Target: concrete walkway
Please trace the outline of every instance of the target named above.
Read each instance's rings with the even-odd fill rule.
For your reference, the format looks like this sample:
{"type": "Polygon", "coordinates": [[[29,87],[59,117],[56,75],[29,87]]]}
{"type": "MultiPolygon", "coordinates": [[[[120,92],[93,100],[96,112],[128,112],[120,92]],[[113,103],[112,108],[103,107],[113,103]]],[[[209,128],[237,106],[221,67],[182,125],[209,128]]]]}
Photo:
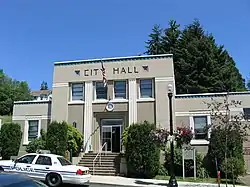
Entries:
{"type": "MultiPolygon", "coordinates": [[[[91,183],[96,184],[116,185],[117,187],[118,185],[125,186],[131,186],[150,187],[160,187],[167,186],[168,181],[163,180],[145,179],[139,179],[129,178],[114,176],[101,176],[93,175],[90,181],[91,183]]],[[[178,182],[178,186],[181,187],[218,187],[218,184],[204,183],[200,183],[182,182],[178,182]]],[[[219,186],[221,187],[225,187],[224,183],[219,186]]],[[[237,187],[245,187],[247,186],[243,186],[237,185],[237,187]]],[[[234,185],[228,185],[228,187],[232,187],[234,185]]]]}

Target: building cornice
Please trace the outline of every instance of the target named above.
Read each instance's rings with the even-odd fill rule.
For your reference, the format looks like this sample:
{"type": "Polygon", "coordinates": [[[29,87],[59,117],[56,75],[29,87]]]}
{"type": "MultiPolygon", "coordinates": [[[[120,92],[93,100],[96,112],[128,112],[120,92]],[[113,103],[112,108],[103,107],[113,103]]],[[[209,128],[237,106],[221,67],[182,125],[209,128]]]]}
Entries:
{"type": "Polygon", "coordinates": [[[231,95],[250,95],[250,91],[245,91],[247,92],[232,92],[226,93],[228,92],[214,93],[208,93],[192,94],[179,94],[175,95],[175,98],[178,99],[193,98],[204,98],[219,97],[225,97],[228,93],[229,97],[231,95]]]}
{"type": "Polygon", "coordinates": [[[160,59],[173,58],[173,55],[171,54],[161,54],[159,55],[150,55],[138,56],[120,57],[109,58],[95,59],[82,60],[68,61],[55,62],[54,65],[55,66],[64,66],[71,65],[88,64],[99,63],[104,62],[102,63],[117,62],[129,61],[144,60],[151,60],[160,59]]]}
{"type": "Polygon", "coordinates": [[[34,104],[49,104],[53,101],[49,100],[41,100],[39,101],[35,100],[33,101],[16,101],[15,100],[14,105],[19,105],[34,104]]]}

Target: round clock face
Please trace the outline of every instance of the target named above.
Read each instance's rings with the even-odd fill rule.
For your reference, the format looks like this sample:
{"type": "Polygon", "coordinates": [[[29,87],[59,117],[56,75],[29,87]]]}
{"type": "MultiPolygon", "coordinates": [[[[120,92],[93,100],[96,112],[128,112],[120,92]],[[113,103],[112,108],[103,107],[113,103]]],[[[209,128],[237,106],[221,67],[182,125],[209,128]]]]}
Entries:
{"type": "Polygon", "coordinates": [[[112,103],[108,103],[107,106],[107,110],[111,111],[111,109],[112,111],[114,107],[112,103]]]}

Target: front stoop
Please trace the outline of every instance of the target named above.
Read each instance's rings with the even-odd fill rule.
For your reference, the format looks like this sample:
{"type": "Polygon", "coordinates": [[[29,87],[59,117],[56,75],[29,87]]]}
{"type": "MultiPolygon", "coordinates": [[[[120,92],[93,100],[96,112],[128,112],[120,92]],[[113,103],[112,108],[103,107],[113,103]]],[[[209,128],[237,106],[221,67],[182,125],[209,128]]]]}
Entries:
{"type": "Polygon", "coordinates": [[[99,155],[95,162],[94,173],[93,170],[93,161],[95,158],[97,154],[98,153],[86,153],[82,158],[79,163],[78,165],[87,167],[90,169],[90,173],[93,175],[110,176],[119,176],[120,171],[120,167],[121,157],[120,153],[106,153],[106,156],[105,153],[103,153],[101,155],[101,160],[99,155]]]}

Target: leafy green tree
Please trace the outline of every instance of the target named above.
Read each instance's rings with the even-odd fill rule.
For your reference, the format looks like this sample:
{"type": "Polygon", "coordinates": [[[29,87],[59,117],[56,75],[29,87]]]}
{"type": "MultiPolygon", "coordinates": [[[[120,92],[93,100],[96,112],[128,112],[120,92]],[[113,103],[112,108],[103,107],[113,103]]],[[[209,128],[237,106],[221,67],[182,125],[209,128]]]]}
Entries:
{"type": "Polygon", "coordinates": [[[1,154],[2,158],[6,160],[10,159],[11,156],[17,156],[18,154],[19,149],[22,137],[22,134],[20,125],[16,123],[6,123],[2,125],[0,132],[0,140],[1,154]]]}
{"type": "Polygon", "coordinates": [[[68,126],[66,122],[61,122],[53,121],[48,127],[47,131],[46,146],[51,152],[51,153],[64,156],[67,149],[67,134],[68,126]]]}
{"type": "Polygon", "coordinates": [[[47,82],[43,81],[41,84],[40,90],[48,90],[48,86],[47,82]]]}
{"type": "Polygon", "coordinates": [[[237,91],[241,91],[246,90],[245,85],[245,81],[237,68],[233,59],[224,48],[223,46],[218,46],[215,42],[213,35],[206,32],[198,20],[194,20],[191,24],[185,26],[183,30],[180,30],[180,25],[173,20],[169,21],[169,27],[163,30],[159,26],[154,28],[151,35],[149,35],[150,39],[146,42],[147,54],[155,55],[153,54],[172,53],[174,56],[174,66],[176,85],[176,90],[178,94],[193,93],[237,91]]]}
{"type": "Polygon", "coordinates": [[[21,81],[19,81],[12,79],[5,74],[4,74],[3,70],[0,70],[0,115],[8,115],[12,114],[13,109],[13,105],[14,101],[24,101],[29,100],[31,99],[30,90],[28,85],[27,82],[21,81]]]}

